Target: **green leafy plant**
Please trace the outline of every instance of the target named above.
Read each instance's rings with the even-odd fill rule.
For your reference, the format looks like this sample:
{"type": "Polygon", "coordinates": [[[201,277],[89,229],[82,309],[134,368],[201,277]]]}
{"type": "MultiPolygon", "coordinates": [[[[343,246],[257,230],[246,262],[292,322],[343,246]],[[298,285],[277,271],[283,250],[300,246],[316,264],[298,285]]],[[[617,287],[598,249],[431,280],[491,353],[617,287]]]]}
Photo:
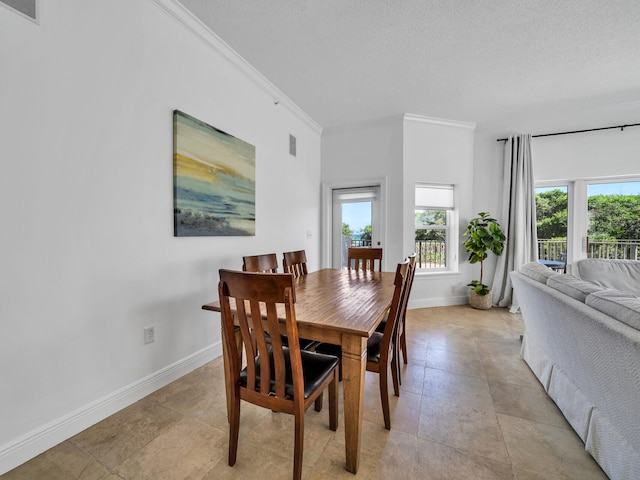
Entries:
{"type": "Polygon", "coordinates": [[[370,243],[372,239],[372,227],[371,225],[367,225],[361,230],[360,239],[363,241],[368,241],[370,245],[370,243]]]}
{"type": "Polygon", "coordinates": [[[480,212],[477,217],[470,221],[463,235],[467,238],[464,242],[465,249],[470,252],[469,261],[471,264],[480,263],[480,280],[474,280],[468,284],[478,295],[482,296],[487,295],[490,291],[489,287],[482,283],[483,277],[483,261],[488,257],[489,251],[498,256],[502,255],[506,238],[497,220],[491,217],[489,213],[485,212],[480,212]]]}

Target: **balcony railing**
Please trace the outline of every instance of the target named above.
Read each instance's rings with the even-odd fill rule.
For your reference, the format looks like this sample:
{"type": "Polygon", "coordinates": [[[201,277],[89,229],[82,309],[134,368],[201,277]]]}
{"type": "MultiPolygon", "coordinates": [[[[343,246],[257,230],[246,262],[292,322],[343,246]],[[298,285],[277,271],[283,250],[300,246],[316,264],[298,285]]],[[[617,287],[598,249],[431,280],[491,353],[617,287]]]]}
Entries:
{"type": "Polygon", "coordinates": [[[597,241],[589,240],[587,247],[587,252],[588,258],[624,259],[627,260],[638,260],[640,251],[640,240],[610,241],[597,241]]]}
{"type": "MultiPolygon", "coordinates": [[[[444,241],[436,240],[416,240],[415,244],[416,260],[417,268],[422,269],[434,269],[446,267],[446,245],[444,241]]],[[[349,247],[364,247],[371,246],[371,240],[356,240],[350,239],[349,247]]],[[[343,256],[346,259],[346,247],[343,256]]]]}
{"type": "Polygon", "coordinates": [[[566,261],[567,244],[566,240],[552,240],[538,239],[538,259],[541,260],[566,261]]]}
{"type": "Polygon", "coordinates": [[[367,239],[359,240],[351,239],[350,246],[351,247],[368,247],[372,246],[372,242],[371,239],[367,239]]]}
{"type": "Polygon", "coordinates": [[[415,244],[416,260],[417,268],[422,269],[431,269],[446,268],[446,243],[442,240],[416,240],[415,244]]]}
{"type": "MultiPolygon", "coordinates": [[[[603,241],[595,240],[589,240],[587,247],[587,258],[621,259],[640,260],[640,240],[603,241]]],[[[446,245],[444,241],[436,240],[415,240],[415,247],[417,267],[421,269],[434,269],[446,267],[446,245]]],[[[566,240],[554,240],[538,239],[538,259],[543,260],[566,261],[567,244],[566,240]]],[[[371,246],[371,240],[351,240],[350,246],[354,247],[371,246]]]]}
{"type": "MultiPolygon", "coordinates": [[[[619,259],[630,260],[638,260],[640,257],[640,240],[601,241],[589,239],[587,246],[587,258],[619,259]]],[[[538,259],[544,260],[566,261],[567,244],[565,240],[550,240],[538,239],[538,259]]]]}

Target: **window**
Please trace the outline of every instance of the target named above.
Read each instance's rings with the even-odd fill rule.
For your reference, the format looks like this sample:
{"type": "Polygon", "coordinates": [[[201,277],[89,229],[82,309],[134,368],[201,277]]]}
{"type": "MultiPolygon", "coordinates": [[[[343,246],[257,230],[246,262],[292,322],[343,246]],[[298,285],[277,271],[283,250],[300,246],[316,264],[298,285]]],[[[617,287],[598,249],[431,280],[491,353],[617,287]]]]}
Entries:
{"type": "Polygon", "coordinates": [[[537,221],[538,255],[538,260],[566,262],[567,256],[567,231],[568,209],[568,185],[555,185],[535,188],[536,217],[537,221]]]}
{"type": "Polygon", "coordinates": [[[640,182],[630,182],[588,183],[587,188],[587,223],[586,252],[587,258],[632,259],[637,261],[640,257],[640,182]]]}
{"type": "Polygon", "coordinates": [[[417,268],[424,271],[457,271],[457,236],[451,232],[457,232],[457,218],[454,206],[454,185],[438,185],[416,184],[415,191],[415,251],[417,255],[417,268]]]}
{"type": "Polygon", "coordinates": [[[618,179],[609,178],[568,181],[562,185],[546,183],[536,184],[536,197],[538,245],[539,260],[559,260],[571,263],[583,258],[640,259],[640,179],[627,177],[618,179]]]}

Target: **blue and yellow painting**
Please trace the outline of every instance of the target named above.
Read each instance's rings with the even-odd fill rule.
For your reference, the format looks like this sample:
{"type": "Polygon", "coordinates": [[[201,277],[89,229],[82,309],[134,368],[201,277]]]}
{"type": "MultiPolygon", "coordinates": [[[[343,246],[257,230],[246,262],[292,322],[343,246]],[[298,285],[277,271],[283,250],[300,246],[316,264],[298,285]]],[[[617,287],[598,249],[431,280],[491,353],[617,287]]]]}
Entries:
{"type": "Polygon", "coordinates": [[[255,236],[255,150],[254,146],[205,123],[180,111],[174,110],[174,236],[255,236]]]}

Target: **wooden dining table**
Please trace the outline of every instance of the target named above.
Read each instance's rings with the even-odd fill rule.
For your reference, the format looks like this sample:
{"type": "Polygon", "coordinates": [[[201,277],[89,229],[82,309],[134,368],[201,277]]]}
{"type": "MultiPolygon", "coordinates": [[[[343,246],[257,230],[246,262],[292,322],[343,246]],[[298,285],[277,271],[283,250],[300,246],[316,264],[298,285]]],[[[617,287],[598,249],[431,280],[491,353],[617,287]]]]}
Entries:
{"type": "MultiPolygon", "coordinates": [[[[359,462],[361,441],[364,398],[364,384],[367,354],[366,347],[368,338],[374,331],[383,318],[393,294],[395,274],[391,272],[381,272],[329,269],[322,269],[300,277],[295,280],[295,306],[299,337],[342,346],[342,374],[344,405],[346,470],[357,473],[359,462]]],[[[202,306],[207,311],[221,312],[219,300],[202,306]]],[[[229,376],[225,375],[228,400],[230,388],[229,376]]]]}

